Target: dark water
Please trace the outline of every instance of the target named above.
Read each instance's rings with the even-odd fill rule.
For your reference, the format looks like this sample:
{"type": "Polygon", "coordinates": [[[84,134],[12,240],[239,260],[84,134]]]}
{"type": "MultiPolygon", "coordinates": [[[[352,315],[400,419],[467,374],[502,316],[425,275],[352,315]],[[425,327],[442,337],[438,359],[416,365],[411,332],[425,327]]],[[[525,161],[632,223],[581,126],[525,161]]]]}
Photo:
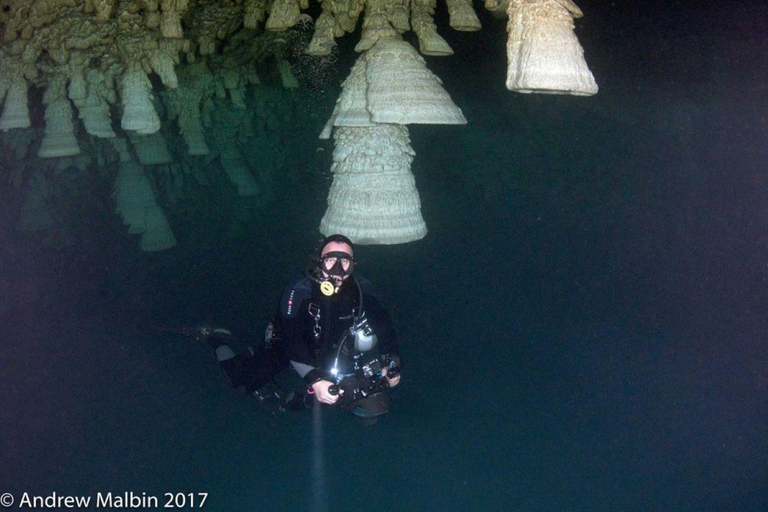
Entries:
{"type": "MultiPolygon", "coordinates": [[[[360,247],[361,272],[375,282],[398,327],[404,359],[402,384],[396,391],[392,412],[375,427],[365,428],[332,408],[323,409],[323,487],[313,481],[313,414],[273,416],[228,389],[206,347],[152,331],[151,326],[211,321],[231,328],[241,337],[257,336],[271,313],[283,282],[303,266],[314,242],[328,182],[317,176],[290,190],[277,191],[277,202],[246,241],[220,237],[157,255],[142,255],[119,242],[55,251],[10,238],[6,248],[5,282],[14,285],[15,307],[3,311],[0,361],[0,492],[48,494],[207,492],[206,510],[314,510],[323,499],[328,510],[703,511],[759,511],[768,509],[768,202],[765,58],[768,38],[757,20],[767,9],[744,2],[726,12],[690,11],[674,3],[665,11],[587,6],[578,32],[602,91],[593,98],[522,96],[504,90],[504,25],[483,15],[484,35],[448,34],[456,56],[427,61],[468,117],[471,127],[412,127],[414,168],[430,233],[425,240],[399,247],[360,247]]],[[[295,142],[314,148],[315,140],[295,142]]]]}

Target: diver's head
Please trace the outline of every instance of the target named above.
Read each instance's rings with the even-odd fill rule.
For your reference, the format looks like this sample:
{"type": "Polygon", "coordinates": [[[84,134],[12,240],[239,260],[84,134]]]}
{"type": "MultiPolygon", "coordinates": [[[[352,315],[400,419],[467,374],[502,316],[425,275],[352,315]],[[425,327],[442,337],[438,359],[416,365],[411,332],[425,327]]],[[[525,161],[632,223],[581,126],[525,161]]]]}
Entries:
{"type": "Polygon", "coordinates": [[[345,236],[339,234],[335,234],[327,237],[321,242],[318,263],[318,268],[323,278],[331,281],[337,289],[353,272],[354,268],[354,250],[352,242],[345,236]]]}

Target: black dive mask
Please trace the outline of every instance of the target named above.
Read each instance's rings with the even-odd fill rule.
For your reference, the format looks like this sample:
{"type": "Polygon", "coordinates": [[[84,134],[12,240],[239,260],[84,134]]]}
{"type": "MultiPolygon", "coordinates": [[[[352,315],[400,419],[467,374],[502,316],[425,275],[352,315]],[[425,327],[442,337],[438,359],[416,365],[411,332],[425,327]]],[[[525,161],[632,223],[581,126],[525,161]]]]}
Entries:
{"type": "Polygon", "coordinates": [[[350,275],[353,270],[354,260],[352,256],[345,252],[337,251],[331,251],[322,256],[319,263],[322,271],[323,271],[330,276],[342,279],[350,275]]]}
{"type": "Polygon", "coordinates": [[[343,280],[352,274],[354,265],[354,259],[350,254],[340,251],[331,251],[322,256],[318,262],[318,274],[316,281],[320,284],[320,288],[324,295],[329,296],[337,292],[343,280]]]}

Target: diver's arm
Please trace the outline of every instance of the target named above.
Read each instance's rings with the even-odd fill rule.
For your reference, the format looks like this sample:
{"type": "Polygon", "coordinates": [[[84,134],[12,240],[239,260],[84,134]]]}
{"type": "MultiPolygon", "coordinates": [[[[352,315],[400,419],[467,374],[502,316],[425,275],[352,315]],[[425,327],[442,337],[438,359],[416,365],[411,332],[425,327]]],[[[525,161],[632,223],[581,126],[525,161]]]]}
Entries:
{"type": "Polygon", "coordinates": [[[377,336],[379,345],[379,349],[382,355],[398,359],[399,366],[399,350],[397,336],[390,316],[386,309],[383,307],[378,299],[378,294],[375,288],[371,282],[363,277],[358,276],[357,281],[361,289],[365,313],[369,322],[377,336]]]}
{"type": "Polygon", "coordinates": [[[399,357],[399,349],[397,337],[390,315],[383,307],[375,296],[370,294],[364,294],[364,304],[366,315],[377,336],[379,345],[379,349],[382,354],[386,355],[399,357]]]}
{"type": "Polygon", "coordinates": [[[293,368],[299,375],[302,379],[312,370],[316,370],[316,368],[310,365],[302,363],[297,361],[291,360],[290,363],[293,368]]]}
{"type": "Polygon", "coordinates": [[[281,335],[280,343],[287,356],[293,361],[299,361],[305,363],[311,363],[312,359],[308,349],[307,336],[311,336],[311,327],[308,323],[310,319],[306,311],[311,300],[311,290],[304,284],[304,278],[294,278],[284,287],[280,301],[278,318],[278,324],[281,335]]]}
{"type": "MultiPolygon", "coordinates": [[[[394,361],[396,367],[400,367],[400,362],[399,349],[397,337],[389,314],[380,303],[374,294],[368,293],[364,293],[364,301],[366,314],[372,327],[378,338],[380,353],[387,359],[394,361]]],[[[395,377],[387,378],[387,383],[389,387],[394,387],[399,384],[400,380],[399,372],[395,377]]],[[[382,375],[386,376],[387,368],[382,368],[382,375]]]]}
{"type": "MultiPolygon", "coordinates": [[[[290,318],[280,315],[280,325],[282,337],[281,343],[291,361],[296,361],[305,364],[311,362],[311,357],[305,339],[306,326],[302,317],[298,315],[294,317],[290,318]]],[[[303,303],[301,307],[305,307],[303,303]]]]}
{"type": "Polygon", "coordinates": [[[330,393],[329,388],[333,383],[324,379],[317,368],[297,361],[292,360],[291,364],[295,371],[304,379],[308,386],[314,393],[320,402],[328,404],[333,404],[339,399],[339,394],[334,395],[330,393]]]}

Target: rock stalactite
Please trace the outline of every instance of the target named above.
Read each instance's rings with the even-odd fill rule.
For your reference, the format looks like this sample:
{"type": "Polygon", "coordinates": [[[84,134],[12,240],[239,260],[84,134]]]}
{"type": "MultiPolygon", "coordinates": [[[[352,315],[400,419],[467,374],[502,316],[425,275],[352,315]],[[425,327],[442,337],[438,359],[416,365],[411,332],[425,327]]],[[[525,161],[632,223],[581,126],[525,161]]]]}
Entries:
{"type": "MultiPolygon", "coordinates": [[[[381,215],[402,225],[387,232],[371,224],[354,233],[364,243],[398,243],[423,237],[427,230],[420,218],[418,197],[408,163],[393,168],[385,161],[413,156],[405,125],[417,123],[465,124],[466,120],[419,55],[446,56],[454,53],[435,26],[436,9],[447,9],[451,29],[473,32],[482,29],[472,0],[448,0],[440,6],[435,0],[318,0],[321,15],[314,21],[305,13],[312,0],[32,0],[28,2],[0,0],[0,143],[6,150],[3,158],[13,160],[7,182],[30,193],[24,217],[46,219],[40,198],[61,197],[37,192],[47,175],[74,165],[76,155],[83,157],[76,165],[113,178],[120,212],[135,232],[138,212],[128,196],[135,194],[144,209],[141,248],[159,251],[177,244],[162,206],[173,207],[192,197],[191,183],[204,184],[225,175],[240,199],[257,204],[270,194],[267,175],[285,159],[257,148],[278,152],[291,144],[283,105],[273,99],[272,84],[294,92],[303,82],[291,65],[300,54],[323,58],[335,52],[337,39],[362,28],[356,47],[361,56],[347,80],[323,136],[329,138],[334,127],[344,130],[336,136],[337,147],[354,147],[356,136],[363,148],[375,134],[390,134],[400,142],[379,151],[383,162],[366,161],[383,169],[378,179],[340,170],[355,160],[335,160],[333,199],[322,225],[324,230],[348,225],[349,219],[347,192],[370,186],[369,203],[383,210],[393,206],[394,194],[403,194],[399,206],[381,215]],[[410,30],[417,36],[418,51],[401,39],[410,30]],[[392,181],[389,190],[382,180],[392,181]]],[[[573,19],[582,13],[571,0],[485,0],[486,9],[508,15],[508,88],[515,91],[589,95],[598,91],[573,30],[573,19]]],[[[52,223],[26,220],[24,225],[42,229],[52,223]]]]}

